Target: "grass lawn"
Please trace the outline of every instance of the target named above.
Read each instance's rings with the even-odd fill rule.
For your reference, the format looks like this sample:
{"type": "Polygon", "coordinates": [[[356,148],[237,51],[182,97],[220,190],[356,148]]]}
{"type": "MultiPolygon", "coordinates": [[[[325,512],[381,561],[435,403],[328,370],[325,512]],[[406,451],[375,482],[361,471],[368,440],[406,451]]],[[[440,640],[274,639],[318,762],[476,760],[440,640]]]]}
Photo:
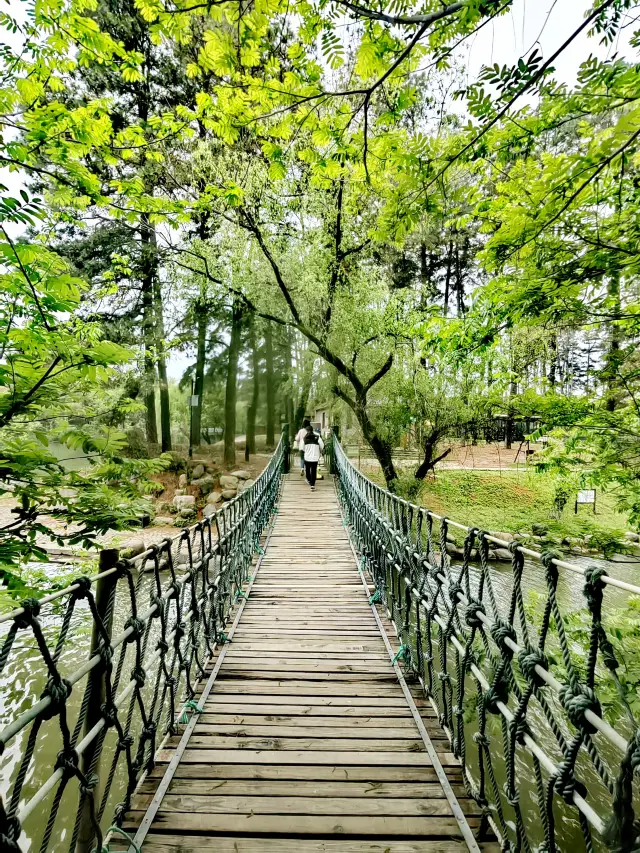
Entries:
{"type": "MultiPolygon", "coordinates": [[[[559,520],[553,517],[553,507],[555,479],[553,475],[532,471],[527,473],[482,471],[444,470],[423,484],[416,502],[455,521],[489,531],[521,532],[531,534],[533,524],[544,524],[549,528],[549,539],[560,541],[565,537],[581,539],[587,534],[595,547],[601,542],[605,551],[613,538],[622,542],[629,527],[626,516],[615,510],[615,496],[597,491],[596,515],[590,506],[579,506],[577,515],[573,514],[575,495],[571,496],[559,520]]],[[[452,527],[450,531],[461,543],[463,536],[452,527]]],[[[366,474],[379,482],[381,478],[379,472],[366,474]]]]}

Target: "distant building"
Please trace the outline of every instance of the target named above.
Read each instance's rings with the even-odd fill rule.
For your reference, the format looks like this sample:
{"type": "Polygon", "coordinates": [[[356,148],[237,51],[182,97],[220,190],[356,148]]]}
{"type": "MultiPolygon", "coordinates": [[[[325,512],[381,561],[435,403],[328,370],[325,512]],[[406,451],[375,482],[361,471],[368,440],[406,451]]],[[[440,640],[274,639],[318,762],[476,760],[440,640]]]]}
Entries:
{"type": "Polygon", "coordinates": [[[323,435],[330,429],[331,422],[330,413],[330,405],[325,405],[316,408],[313,418],[312,423],[314,427],[320,430],[323,435]]]}

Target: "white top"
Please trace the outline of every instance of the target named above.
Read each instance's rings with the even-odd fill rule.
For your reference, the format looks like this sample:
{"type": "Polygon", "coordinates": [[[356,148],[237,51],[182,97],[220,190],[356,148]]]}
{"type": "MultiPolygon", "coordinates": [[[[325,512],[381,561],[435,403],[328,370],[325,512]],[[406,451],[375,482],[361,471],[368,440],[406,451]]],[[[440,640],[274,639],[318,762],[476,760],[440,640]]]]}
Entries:
{"type": "Polygon", "coordinates": [[[321,452],[324,448],[324,443],[322,438],[318,437],[318,444],[310,443],[304,446],[304,461],[315,462],[319,461],[321,452]]]}
{"type": "Polygon", "coordinates": [[[295,445],[300,451],[304,451],[304,437],[306,433],[306,428],[302,427],[297,432],[294,439],[295,445]]]}

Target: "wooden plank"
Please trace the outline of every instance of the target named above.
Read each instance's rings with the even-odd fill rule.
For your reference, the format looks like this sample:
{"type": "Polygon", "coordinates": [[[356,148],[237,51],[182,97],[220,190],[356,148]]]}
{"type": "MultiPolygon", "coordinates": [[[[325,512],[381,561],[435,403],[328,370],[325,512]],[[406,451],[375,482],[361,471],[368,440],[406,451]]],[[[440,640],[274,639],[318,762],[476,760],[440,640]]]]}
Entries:
{"type": "MultiPolygon", "coordinates": [[[[367,745],[367,751],[337,750],[288,750],[260,748],[256,749],[220,748],[216,749],[198,748],[188,748],[185,752],[182,760],[185,764],[194,763],[208,763],[233,764],[240,763],[263,764],[314,764],[334,766],[346,765],[379,766],[388,764],[401,767],[412,766],[426,767],[431,766],[431,760],[425,752],[402,751],[372,751],[367,745]]],[[[441,763],[458,766],[458,761],[452,753],[444,753],[441,757],[441,763]]],[[[161,761],[170,761],[171,749],[161,749],[158,754],[161,761]]]]}
{"type": "MultiPolygon", "coordinates": [[[[174,779],[169,790],[172,795],[191,795],[260,796],[283,797],[330,797],[351,798],[374,797],[407,799],[406,800],[431,798],[444,799],[442,788],[438,782],[427,783],[352,781],[339,781],[241,780],[233,779],[207,780],[191,779],[174,779]]],[[[156,788],[154,780],[144,781],[141,787],[141,794],[152,794],[156,788]]],[[[463,785],[455,785],[455,791],[462,799],[466,798],[466,792],[463,785]]],[[[136,807],[140,807],[138,799],[136,807]]]]}
{"type": "MultiPolygon", "coordinates": [[[[462,840],[447,839],[410,841],[386,838],[373,841],[353,840],[347,838],[333,839],[305,839],[303,848],[297,839],[215,835],[210,837],[200,835],[196,837],[183,835],[158,834],[152,833],[147,837],[144,850],[156,853],[236,853],[463,853],[468,849],[462,840]]],[[[110,843],[110,848],[115,851],[127,851],[129,846],[115,838],[110,843]]],[[[500,853],[500,846],[496,844],[482,845],[483,853],[500,853]]]]}
{"type": "MultiPolygon", "coordinates": [[[[242,831],[246,833],[272,835],[276,834],[302,836],[342,835],[369,836],[378,837],[382,835],[427,838],[443,838],[460,837],[460,830],[454,818],[442,816],[396,817],[332,815],[249,815],[242,816],[242,831]]],[[[238,830],[239,814],[176,813],[160,810],[154,823],[154,830],[169,832],[232,833],[238,830]]],[[[136,822],[130,818],[124,824],[125,832],[136,828],[136,822]]],[[[479,818],[469,818],[469,824],[475,829],[479,824],[479,818]]],[[[138,813],[139,820],[143,813],[138,813]]]]}
{"type": "Polygon", "coordinates": [[[219,731],[221,726],[261,726],[266,727],[295,726],[297,730],[310,728],[328,730],[338,725],[343,729],[357,730],[359,728],[366,729],[368,734],[370,729],[415,730],[411,715],[387,717],[375,716],[375,712],[368,716],[343,716],[342,709],[333,716],[314,716],[302,714],[262,714],[250,712],[262,709],[251,708],[239,713],[232,713],[232,706],[227,706],[226,713],[202,713],[199,718],[199,726],[217,726],[219,731]]]}
{"type": "MultiPolygon", "coordinates": [[[[255,724],[249,721],[237,724],[229,723],[212,723],[201,718],[198,727],[198,734],[210,736],[219,735],[240,737],[281,738],[350,738],[382,740],[387,739],[408,739],[419,740],[415,736],[415,727],[375,727],[375,719],[368,727],[361,720],[351,721],[351,726],[337,726],[335,719],[333,726],[316,726],[308,720],[304,721],[306,725],[298,725],[297,718],[293,718],[295,724],[288,725],[274,722],[266,725],[255,724]]],[[[444,732],[440,736],[446,739],[444,732]]]]}
{"type": "MultiPolygon", "coordinates": [[[[437,774],[431,765],[400,766],[396,765],[326,765],[277,762],[277,755],[274,764],[230,763],[218,764],[190,762],[180,764],[173,779],[223,780],[228,779],[240,780],[297,781],[323,781],[366,782],[370,784],[385,782],[419,783],[430,782],[437,782],[437,774]]],[[[162,757],[147,778],[157,780],[163,775],[162,757]]],[[[462,781],[461,767],[457,764],[451,768],[450,773],[458,784],[462,781]]]]}

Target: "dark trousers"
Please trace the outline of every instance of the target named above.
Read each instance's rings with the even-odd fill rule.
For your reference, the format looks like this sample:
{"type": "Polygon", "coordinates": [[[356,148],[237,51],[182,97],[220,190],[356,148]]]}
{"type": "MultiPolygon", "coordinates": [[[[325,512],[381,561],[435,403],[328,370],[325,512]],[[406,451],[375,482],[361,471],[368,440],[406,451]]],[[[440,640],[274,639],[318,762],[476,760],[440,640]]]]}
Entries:
{"type": "Polygon", "coordinates": [[[310,485],[313,486],[315,485],[316,481],[318,462],[316,461],[309,461],[305,460],[305,466],[306,478],[310,485]]]}

